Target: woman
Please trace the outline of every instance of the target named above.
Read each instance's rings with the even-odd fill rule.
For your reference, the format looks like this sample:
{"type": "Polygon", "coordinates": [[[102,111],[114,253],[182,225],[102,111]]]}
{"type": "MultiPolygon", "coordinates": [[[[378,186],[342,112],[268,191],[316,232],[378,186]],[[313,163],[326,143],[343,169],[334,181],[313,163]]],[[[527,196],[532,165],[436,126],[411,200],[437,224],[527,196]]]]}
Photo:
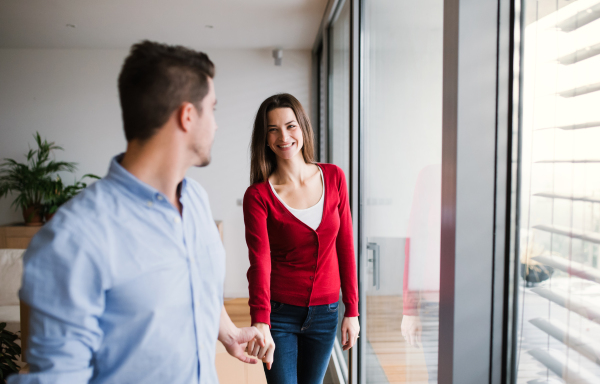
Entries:
{"type": "Polygon", "coordinates": [[[265,335],[266,342],[264,348],[252,342],[246,352],[263,360],[268,384],[285,384],[289,383],[316,384],[322,382],[333,346],[337,329],[339,292],[341,285],[345,310],[342,326],[342,342],[345,350],[350,349],[356,341],[359,332],[357,279],[353,245],[353,234],[345,176],[339,167],[329,164],[316,164],[313,160],[313,132],[308,118],[299,101],[290,94],[280,94],[267,98],[259,108],[254,125],[251,147],[251,185],[245,193],[243,208],[250,262],[248,274],[252,324],[265,335]]]}

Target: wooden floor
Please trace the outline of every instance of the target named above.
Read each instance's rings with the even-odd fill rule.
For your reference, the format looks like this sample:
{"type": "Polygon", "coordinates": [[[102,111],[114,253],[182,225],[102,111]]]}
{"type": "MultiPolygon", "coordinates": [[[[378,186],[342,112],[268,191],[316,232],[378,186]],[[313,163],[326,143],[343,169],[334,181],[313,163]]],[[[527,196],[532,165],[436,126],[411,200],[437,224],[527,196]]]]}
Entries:
{"type": "MultiPolygon", "coordinates": [[[[266,384],[262,363],[252,365],[243,363],[228,354],[220,342],[217,342],[216,357],[216,367],[220,384],[266,384]]],[[[247,327],[251,325],[248,302],[248,298],[241,298],[237,299],[225,299],[225,307],[230,317],[236,326],[241,327],[247,327]]]]}
{"type": "MultiPolygon", "coordinates": [[[[368,384],[386,383],[428,384],[428,376],[422,347],[412,347],[405,342],[401,334],[402,304],[402,297],[394,296],[367,296],[367,339],[371,347],[367,349],[368,357],[368,372],[373,373],[369,375],[368,384]]],[[[219,378],[221,384],[267,384],[261,364],[253,365],[244,364],[229,355],[221,344],[217,343],[216,365],[219,378]]],[[[249,308],[247,302],[247,298],[225,299],[225,307],[233,322],[239,327],[245,327],[250,326],[249,308]]]]}

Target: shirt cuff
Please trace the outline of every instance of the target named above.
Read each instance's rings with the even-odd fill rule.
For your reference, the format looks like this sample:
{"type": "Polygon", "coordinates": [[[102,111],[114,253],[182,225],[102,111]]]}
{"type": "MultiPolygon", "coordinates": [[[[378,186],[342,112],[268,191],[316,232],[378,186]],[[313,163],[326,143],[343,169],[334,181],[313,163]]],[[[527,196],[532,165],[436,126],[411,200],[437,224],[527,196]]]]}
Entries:
{"type": "Polygon", "coordinates": [[[345,308],[344,317],[355,317],[359,316],[358,307],[358,303],[344,303],[345,308]]]}
{"type": "Polygon", "coordinates": [[[265,309],[251,309],[251,319],[252,323],[250,324],[261,323],[265,323],[269,325],[269,327],[271,327],[270,320],[270,311],[269,311],[265,309]]]}

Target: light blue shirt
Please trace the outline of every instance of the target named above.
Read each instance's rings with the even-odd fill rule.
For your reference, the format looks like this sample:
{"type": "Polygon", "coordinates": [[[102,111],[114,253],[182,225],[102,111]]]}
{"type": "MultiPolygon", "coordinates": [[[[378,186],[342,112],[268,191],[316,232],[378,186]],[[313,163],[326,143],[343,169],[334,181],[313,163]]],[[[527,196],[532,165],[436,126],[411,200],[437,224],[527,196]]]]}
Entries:
{"type": "Polygon", "coordinates": [[[162,193],[140,181],[120,166],[117,157],[112,160],[108,175],[86,189],[60,209],[52,220],[43,227],[33,239],[24,257],[24,273],[20,299],[31,306],[29,347],[26,354],[31,374],[10,376],[8,383],[71,384],[77,383],[212,384],[218,382],[215,367],[215,351],[223,299],[223,287],[225,272],[225,253],[210,210],[207,194],[199,184],[189,179],[184,179],[180,186],[180,201],[184,207],[182,217],[162,193]]]}

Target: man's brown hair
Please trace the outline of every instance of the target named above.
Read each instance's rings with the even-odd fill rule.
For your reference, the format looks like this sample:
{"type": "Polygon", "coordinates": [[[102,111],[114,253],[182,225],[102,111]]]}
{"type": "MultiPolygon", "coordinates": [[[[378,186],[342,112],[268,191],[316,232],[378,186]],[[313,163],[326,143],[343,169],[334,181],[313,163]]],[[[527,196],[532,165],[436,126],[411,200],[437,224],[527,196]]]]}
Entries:
{"type": "Polygon", "coordinates": [[[214,65],[205,53],[200,52],[181,46],[172,46],[149,41],[143,41],[132,46],[129,56],[125,59],[118,81],[119,93],[125,134],[127,141],[138,139],[144,141],[153,136],[157,129],[165,124],[173,112],[185,102],[191,102],[201,112],[200,106],[209,89],[208,78],[214,78],[214,65]]]}

